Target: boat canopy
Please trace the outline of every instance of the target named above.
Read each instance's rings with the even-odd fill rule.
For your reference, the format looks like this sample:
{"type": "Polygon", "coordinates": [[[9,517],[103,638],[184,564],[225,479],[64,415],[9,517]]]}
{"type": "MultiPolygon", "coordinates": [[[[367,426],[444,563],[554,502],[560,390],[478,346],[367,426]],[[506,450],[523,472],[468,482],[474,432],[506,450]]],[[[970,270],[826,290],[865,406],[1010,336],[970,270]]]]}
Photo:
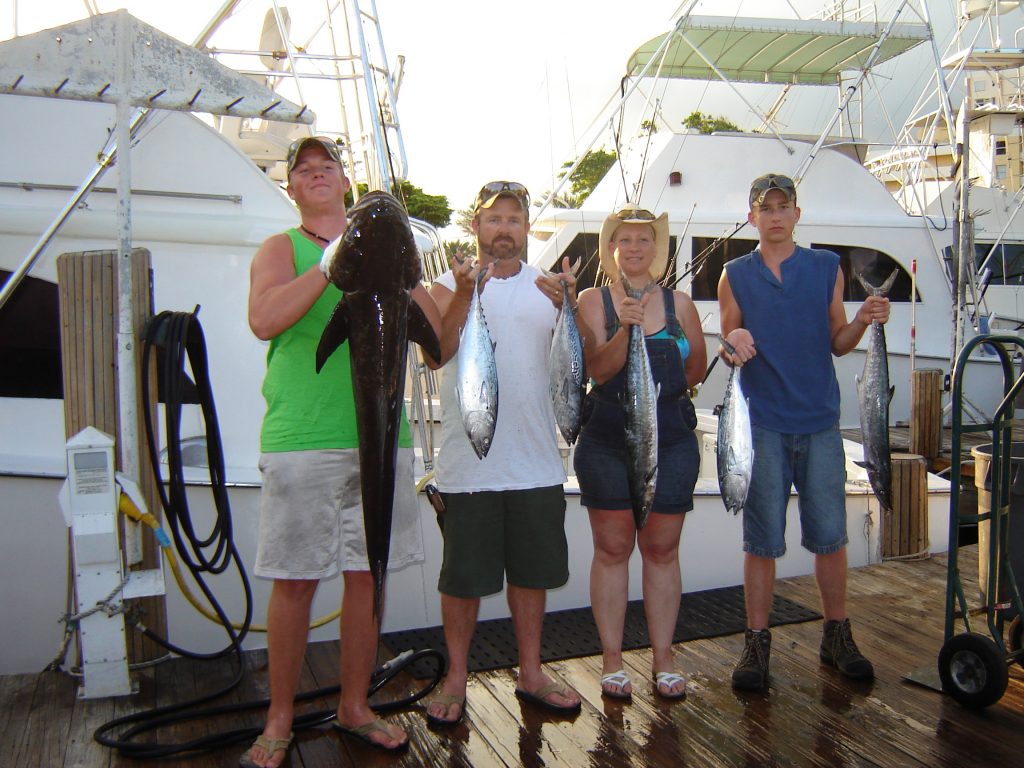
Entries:
{"type": "Polygon", "coordinates": [[[122,96],[132,106],[266,119],[282,122],[312,124],[314,117],[310,110],[280,97],[264,85],[234,71],[129,14],[123,9],[0,43],[0,93],[112,103],[116,104],[122,96]]]}
{"type": "MultiPolygon", "coordinates": [[[[722,77],[734,82],[809,85],[837,85],[843,71],[863,70],[886,25],[881,23],[813,20],[792,20],[698,16],[689,16],[681,20],[674,30],[654,38],[638,48],[628,60],[627,75],[639,76],[665,44],[662,61],[654,61],[648,72],[661,77],[707,80],[722,77]]],[[[873,66],[895,57],[929,39],[928,27],[924,24],[896,23],[882,42],[873,66]]]]}

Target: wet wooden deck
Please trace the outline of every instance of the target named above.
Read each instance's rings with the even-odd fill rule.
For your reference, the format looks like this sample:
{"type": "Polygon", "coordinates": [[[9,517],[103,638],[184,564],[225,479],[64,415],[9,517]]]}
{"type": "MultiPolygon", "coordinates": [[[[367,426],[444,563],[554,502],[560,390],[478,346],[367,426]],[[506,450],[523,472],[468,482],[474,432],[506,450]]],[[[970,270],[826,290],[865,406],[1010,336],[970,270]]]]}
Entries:
{"type": "MultiPolygon", "coordinates": [[[[286,766],[467,766],[587,766],[591,768],[631,766],[910,766],[1019,765],[1024,747],[1024,670],[1014,665],[1006,695],[984,711],[966,711],[949,697],[903,680],[912,669],[934,665],[942,642],[946,557],[914,562],[888,562],[851,571],[849,604],[859,645],[875,664],[878,679],[871,683],[848,683],[817,661],[820,621],[779,627],[773,632],[772,685],[768,695],[735,693],[729,685],[731,670],[743,643],[739,634],[678,645],[679,664],[690,678],[688,699],[675,705],[658,700],[645,680],[650,673],[650,650],[629,651],[625,656],[636,687],[631,705],[602,699],[599,687],[600,658],[579,658],[549,665],[554,674],[577,687],[584,699],[583,712],[569,721],[550,717],[522,705],[514,696],[514,672],[506,669],[474,675],[470,682],[468,713],[463,723],[445,732],[428,729],[419,705],[393,715],[411,733],[412,747],[403,756],[390,756],[341,738],[324,727],[299,734],[286,766]]],[[[96,726],[129,711],[178,702],[223,685],[231,676],[228,664],[178,660],[139,672],[140,694],[120,700],[77,701],[74,680],[56,673],[0,677],[0,740],[4,765],[49,768],[104,768],[155,764],[124,757],[91,741],[96,726]]],[[[169,727],[160,736],[161,741],[178,741],[206,733],[259,724],[261,714],[250,712],[169,727]]],[[[310,648],[301,686],[307,690],[336,683],[336,643],[319,643],[310,648]]],[[[228,698],[232,701],[255,699],[266,694],[265,654],[245,653],[246,679],[228,698]]],[[[161,765],[203,768],[236,766],[241,747],[231,747],[189,758],[162,759],[161,765]]],[[[811,576],[780,581],[779,594],[816,607],[816,590],[811,576]]],[[[968,594],[975,594],[976,546],[960,550],[968,594]]],[[[319,710],[334,703],[327,698],[308,705],[319,710]]]]}

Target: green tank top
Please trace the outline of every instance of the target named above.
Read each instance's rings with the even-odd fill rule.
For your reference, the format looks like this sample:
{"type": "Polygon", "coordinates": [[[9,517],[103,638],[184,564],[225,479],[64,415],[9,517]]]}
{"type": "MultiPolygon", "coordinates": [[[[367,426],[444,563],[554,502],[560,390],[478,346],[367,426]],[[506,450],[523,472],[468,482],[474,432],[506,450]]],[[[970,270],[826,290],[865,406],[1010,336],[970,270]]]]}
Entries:
{"type": "MultiPolygon", "coordinates": [[[[343,293],[333,285],[328,285],[309,311],[294,325],[271,340],[267,356],[267,369],[262,388],[267,407],[261,430],[261,452],[271,452],[355,448],[359,445],[352,386],[348,343],[343,343],[327,361],[318,375],[315,369],[315,354],[322,332],[343,293]]],[[[318,267],[323,251],[294,229],[286,231],[292,242],[296,275],[318,267]]],[[[403,409],[399,438],[399,447],[412,447],[411,432],[403,409]]]]}

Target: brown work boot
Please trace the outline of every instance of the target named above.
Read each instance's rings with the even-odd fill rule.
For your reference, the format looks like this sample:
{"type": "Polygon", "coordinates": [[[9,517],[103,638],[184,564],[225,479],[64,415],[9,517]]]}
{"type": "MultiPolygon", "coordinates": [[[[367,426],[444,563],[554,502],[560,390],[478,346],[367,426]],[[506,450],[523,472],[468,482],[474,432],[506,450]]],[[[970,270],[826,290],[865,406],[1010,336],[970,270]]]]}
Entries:
{"type": "Polygon", "coordinates": [[[771,637],[769,629],[757,630],[747,629],[745,635],[745,645],[740,659],[732,674],[732,688],[742,690],[766,690],[768,686],[771,637]]]}
{"type": "Polygon", "coordinates": [[[872,679],[874,675],[873,666],[859,650],[853,638],[849,618],[839,621],[831,620],[824,622],[820,653],[820,658],[823,663],[836,667],[844,676],[858,680],[872,679]]]}

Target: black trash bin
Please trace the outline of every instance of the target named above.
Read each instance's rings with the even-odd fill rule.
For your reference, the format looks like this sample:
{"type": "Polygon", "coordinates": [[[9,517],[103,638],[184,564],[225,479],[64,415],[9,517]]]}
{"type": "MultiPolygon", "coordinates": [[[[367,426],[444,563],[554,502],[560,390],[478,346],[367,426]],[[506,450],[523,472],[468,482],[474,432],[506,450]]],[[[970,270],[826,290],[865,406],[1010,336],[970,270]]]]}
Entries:
{"type": "MultiPolygon", "coordinates": [[[[1010,509],[1006,523],[1008,527],[1008,550],[1003,556],[1009,558],[1019,592],[1024,584],[1024,512],[1024,442],[1012,442],[1011,451],[1010,484],[1010,509]]],[[[992,508],[991,485],[992,442],[973,447],[971,452],[975,462],[975,482],[979,514],[991,513],[992,508]]],[[[985,520],[978,523],[979,587],[982,599],[987,604],[986,593],[989,565],[989,538],[990,522],[985,520]]],[[[1000,584],[999,593],[1002,600],[1010,599],[1005,584],[1000,584]]],[[[1004,619],[1012,619],[1018,612],[1012,608],[1003,612],[1004,619]]]]}

